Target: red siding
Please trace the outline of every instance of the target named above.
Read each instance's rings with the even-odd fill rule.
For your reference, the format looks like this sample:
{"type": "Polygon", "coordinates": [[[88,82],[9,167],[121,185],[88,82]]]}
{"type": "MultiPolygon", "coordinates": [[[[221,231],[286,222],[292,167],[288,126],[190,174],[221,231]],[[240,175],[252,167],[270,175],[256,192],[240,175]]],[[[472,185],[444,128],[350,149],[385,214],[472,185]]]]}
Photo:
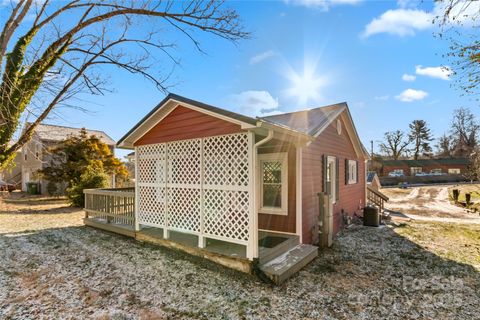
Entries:
{"type": "Polygon", "coordinates": [[[259,213],[259,228],[261,229],[292,233],[296,233],[296,154],[296,148],[274,141],[273,141],[268,144],[259,148],[258,153],[269,153],[288,152],[288,213],[286,216],[270,214],[263,214],[259,213]]]}
{"type": "Polygon", "coordinates": [[[242,131],[241,127],[238,125],[179,105],[175,109],[143,136],[135,142],[134,146],[181,140],[236,133],[242,131]]]}
{"type": "Polygon", "coordinates": [[[336,129],[336,121],[334,121],[318,138],[307,147],[303,149],[302,206],[302,215],[303,243],[310,243],[314,242],[318,233],[318,228],[319,202],[317,194],[323,191],[323,174],[322,155],[334,156],[339,159],[339,199],[334,206],[334,233],[338,232],[341,226],[342,221],[341,211],[343,210],[350,215],[359,211],[364,205],[366,195],[365,184],[365,163],[363,158],[358,158],[355,152],[351,141],[345,129],[345,125],[342,121],[343,130],[339,136],[336,129]],[[358,184],[345,185],[345,159],[354,160],[358,160],[358,184]]]}

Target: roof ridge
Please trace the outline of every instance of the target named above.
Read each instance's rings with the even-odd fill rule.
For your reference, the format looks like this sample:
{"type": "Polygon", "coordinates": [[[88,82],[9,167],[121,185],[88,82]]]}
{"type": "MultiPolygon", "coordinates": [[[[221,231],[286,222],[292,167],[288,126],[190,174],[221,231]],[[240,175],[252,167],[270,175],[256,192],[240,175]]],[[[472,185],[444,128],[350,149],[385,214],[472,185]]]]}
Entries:
{"type": "Polygon", "coordinates": [[[272,115],[263,117],[260,117],[260,119],[271,117],[275,117],[276,116],[292,114],[304,112],[307,112],[324,108],[338,106],[344,105],[348,104],[344,101],[342,102],[336,103],[328,105],[317,107],[316,107],[309,109],[297,110],[299,111],[286,112],[272,115]]]}
{"type": "MultiPolygon", "coordinates": [[[[101,132],[108,135],[105,131],[96,129],[89,129],[85,127],[73,127],[62,125],[51,124],[45,123],[40,123],[39,125],[56,127],[72,129],[77,129],[79,130],[84,129],[88,131],[92,131],[101,132]]],[[[27,122],[27,124],[31,123],[32,122],[27,122]]]]}

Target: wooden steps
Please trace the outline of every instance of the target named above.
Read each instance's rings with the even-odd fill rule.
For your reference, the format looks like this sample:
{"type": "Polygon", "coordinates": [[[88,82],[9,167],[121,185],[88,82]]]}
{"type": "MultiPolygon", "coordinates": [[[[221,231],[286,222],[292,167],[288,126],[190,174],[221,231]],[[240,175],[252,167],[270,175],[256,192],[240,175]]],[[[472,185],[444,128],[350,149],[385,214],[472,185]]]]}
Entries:
{"type": "Polygon", "coordinates": [[[268,248],[261,246],[259,248],[259,261],[260,265],[264,264],[273,259],[284,253],[290,249],[298,245],[299,243],[299,238],[295,236],[296,237],[291,237],[284,241],[278,245],[272,248],[268,248]]]}
{"type": "Polygon", "coordinates": [[[314,259],[318,256],[318,247],[306,244],[299,244],[275,258],[260,266],[260,270],[276,284],[280,284],[296,273],[314,259]]]}

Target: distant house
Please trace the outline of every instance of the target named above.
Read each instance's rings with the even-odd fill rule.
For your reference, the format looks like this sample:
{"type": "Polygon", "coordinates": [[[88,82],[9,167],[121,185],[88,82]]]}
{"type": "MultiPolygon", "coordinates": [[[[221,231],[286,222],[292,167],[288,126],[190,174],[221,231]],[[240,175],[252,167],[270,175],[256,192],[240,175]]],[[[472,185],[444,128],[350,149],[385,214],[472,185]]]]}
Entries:
{"type": "Polygon", "coordinates": [[[370,171],[368,172],[367,173],[367,186],[369,186],[374,189],[378,191],[381,187],[381,183],[379,178],[376,172],[374,171],[370,171]]]}
{"type": "Polygon", "coordinates": [[[401,172],[405,176],[414,176],[419,173],[438,174],[457,175],[464,174],[469,163],[469,160],[464,158],[447,158],[443,159],[430,159],[408,160],[385,160],[381,161],[382,166],[381,171],[381,176],[387,176],[391,172],[401,172]]]}
{"type": "MultiPolygon", "coordinates": [[[[50,163],[51,155],[48,150],[56,145],[70,136],[79,134],[81,128],[77,128],[45,124],[40,124],[35,130],[31,140],[23,146],[22,150],[17,155],[15,162],[15,170],[20,174],[20,178],[22,191],[26,191],[26,186],[28,182],[39,182],[41,193],[46,195],[47,191],[46,185],[49,182],[37,176],[37,171],[44,168],[50,163]]],[[[100,140],[108,145],[112,152],[114,153],[115,141],[104,132],[96,130],[91,130],[87,129],[87,134],[97,136],[100,140]]]]}

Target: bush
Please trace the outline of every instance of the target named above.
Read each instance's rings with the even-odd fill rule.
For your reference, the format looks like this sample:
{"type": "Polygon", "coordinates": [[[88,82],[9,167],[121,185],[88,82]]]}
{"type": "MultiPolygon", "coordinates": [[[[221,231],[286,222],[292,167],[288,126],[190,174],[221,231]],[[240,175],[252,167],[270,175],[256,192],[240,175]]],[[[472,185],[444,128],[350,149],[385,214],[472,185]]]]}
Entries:
{"type": "Polygon", "coordinates": [[[79,181],[71,184],[71,186],[66,190],[66,194],[72,206],[83,207],[85,202],[85,199],[83,189],[104,188],[108,186],[108,182],[109,176],[101,169],[91,167],[87,167],[83,174],[80,177],[79,181]]]}
{"type": "Polygon", "coordinates": [[[51,196],[53,196],[58,195],[58,191],[57,184],[55,182],[49,181],[48,182],[46,186],[47,193],[51,196]]]}

